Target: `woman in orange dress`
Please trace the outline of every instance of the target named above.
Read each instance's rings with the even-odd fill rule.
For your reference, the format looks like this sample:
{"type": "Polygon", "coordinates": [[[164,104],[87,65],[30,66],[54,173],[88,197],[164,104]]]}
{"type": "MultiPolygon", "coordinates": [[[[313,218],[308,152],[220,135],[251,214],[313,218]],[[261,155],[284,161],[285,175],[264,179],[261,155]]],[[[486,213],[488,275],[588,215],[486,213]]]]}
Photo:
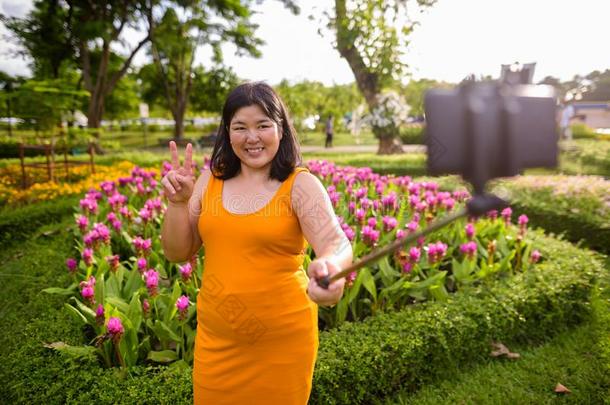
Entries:
{"type": "Polygon", "coordinates": [[[212,155],[210,169],[203,172],[195,182],[192,176],[192,146],[186,146],[184,165],[180,166],[176,143],[170,142],[173,169],[161,180],[169,202],[162,229],[164,254],[170,261],[186,261],[203,246],[205,255],[202,285],[197,298],[197,327],[193,373],[194,403],[207,405],[234,404],[306,404],[309,398],[318,346],[318,305],[331,306],[337,303],[343,294],[344,278],[323,289],[315,279],[338,272],[352,263],[352,249],[338,222],[323,184],[303,166],[296,135],[283,102],[271,87],[263,83],[245,83],[232,90],[224,105],[218,137],[212,155]],[[316,256],[305,273],[302,262],[309,242],[316,256]]]}

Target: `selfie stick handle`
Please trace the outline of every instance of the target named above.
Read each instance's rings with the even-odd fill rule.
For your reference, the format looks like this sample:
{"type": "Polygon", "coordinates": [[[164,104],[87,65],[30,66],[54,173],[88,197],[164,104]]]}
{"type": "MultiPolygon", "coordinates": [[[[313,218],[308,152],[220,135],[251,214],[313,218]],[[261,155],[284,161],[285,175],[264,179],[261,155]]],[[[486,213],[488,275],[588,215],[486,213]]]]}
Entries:
{"type": "Polygon", "coordinates": [[[440,219],[433,222],[424,229],[397,240],[386,246],[370,253],[357,262],[349,266],[331,277],[327,276],[315,279],[319,286],[325,289],[333,282],[376,261],[382,257],[395,251],[415,241],[419,238],[435,231],[443,227],[460,218],[468,215],[473,216],[479,216],[484,214],[491,210],[498,209],[508,206],[507,202],[492,194],[480,194],[475,196],[466,203],[466,207],[454,213],[447,215],[440,219]]]}

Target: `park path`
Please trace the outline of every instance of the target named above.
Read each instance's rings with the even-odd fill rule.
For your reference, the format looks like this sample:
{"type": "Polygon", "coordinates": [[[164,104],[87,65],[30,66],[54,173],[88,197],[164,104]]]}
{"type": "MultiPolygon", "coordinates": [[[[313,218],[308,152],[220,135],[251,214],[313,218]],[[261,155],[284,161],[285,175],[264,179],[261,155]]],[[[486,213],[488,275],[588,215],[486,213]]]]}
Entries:
{"type": "MultiPolygon", "coordinates": [[[[302,153],[318,153],[322,154],[326,153],[330,153],[334,154],[339,153],[353,154],[360,153],[376,153],[378,149],[378,145],[350,145],[334,146],[331,148],[325,148],[324,146],[312,145],[301,145],[300,148],[302,153]]],[[[402,148],[405,153],[425,153],[427,148],[423,145],[403,145],[402,148]]],[[[157,147],[148,147],[146,150],[158,153],[163,153],[167,152],[167,148],[157,147]]],[[[213,148],[207,147],[203,148],[195,147],[200,152],[211,154],[213,148]]]]}
{"type": "MultiPolygon", "coordinates": [[[[300,148],[302,153],[376,153],[378,149],[378,145],[352,145],[334,146],[331,148],[326,148],[322,146],[312,145],[301,145],[300,148]]],[[[426,149],[425,145],[403,145],[402,148],[405,153],[425,153],[426,149]]]]}

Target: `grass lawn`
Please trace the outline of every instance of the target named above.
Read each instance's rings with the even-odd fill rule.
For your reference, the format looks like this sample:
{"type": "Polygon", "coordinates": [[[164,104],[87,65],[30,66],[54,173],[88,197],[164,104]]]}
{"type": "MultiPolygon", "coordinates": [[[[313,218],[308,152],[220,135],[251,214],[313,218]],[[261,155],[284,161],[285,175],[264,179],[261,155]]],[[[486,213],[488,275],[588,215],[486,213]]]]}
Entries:
{"type": "Polygon", "coordinates": [[[414,394],[402,393],[393,398],[386,400],[385,404],[547,404],[554,403],[591,404],[601,404],[610,394],[610,379],[601,360],[596,357],[596,338],[589,323],[562,333],[549,342],[539,347],[508,346],[511,351],[519,353],[522,357],[517,360],[491,359],[485,364],[476,366],[470,369],[449,371],[440,381],[424,387],[414,394]],[[572,390],[572,394],[558,394],[553,391],[558,382],[572,390]]]}
{"type": "MultiPolygon", "coordinates": [[[[486,363],[459,370],[450,370],[440,379],[414,393],[402,392],[393,397],[385,399],[378,404],[525,404],[554,404],[558,403],[581,404],[610,404],[610,378],[609,367],[599,356],[598,340],[601,336],[595,332],[595,323],[591,321],[560,334],[544,344],[537,347],[529,347],[523,344],[507,345],[511,352],[519,353],[522,357],[517,360],[490,357],[486,363]],[[553,391],[559,382],[570,390],[571,394],[558,394],[553,391]]],[[[605,310],[609,310],[610,294],[606,284],[602,294],[605,310]]],[[[606,269],[610,272],[610,257],[606,257],[606,269]]],[[[606,332],[604,339],[610,339],[606,332]]]]}

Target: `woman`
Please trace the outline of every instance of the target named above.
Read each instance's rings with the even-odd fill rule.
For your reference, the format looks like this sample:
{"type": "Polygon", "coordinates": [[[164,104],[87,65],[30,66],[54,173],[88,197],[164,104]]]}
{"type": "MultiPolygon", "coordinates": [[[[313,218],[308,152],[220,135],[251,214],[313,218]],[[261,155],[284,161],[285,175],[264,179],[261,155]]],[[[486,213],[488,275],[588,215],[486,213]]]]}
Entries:
{"type": "Polygon", "coordinates": [[[184,165],[180,167],[176,143],[169,143],[174,170],[167,173],[162,182],[169,204],[161,231],[165,256],[172,261],[187,261],[204,245],[205,253],[203,280],[197,300],[198,323],[193,372],[194,399],[196,404],[306,404],[309,397],[318,346],[317,305],[331,306],[340,301],[346,279],[340,279],[325,289],[318,286],[316,278],[335,274],[352,263],[351,245],[341,229],[326,191],[320,181],[303,167],[297,139],[284,104],[272,88],[264,83],[247,83],[239,86],[230,93],[224,105],[218,138],[213,150],[210,167],[192,182],[192,146],[186,146],[184,165]],[[308,242],[317,256],[310,264],[306,276],[302,265],[308,242]]]}

